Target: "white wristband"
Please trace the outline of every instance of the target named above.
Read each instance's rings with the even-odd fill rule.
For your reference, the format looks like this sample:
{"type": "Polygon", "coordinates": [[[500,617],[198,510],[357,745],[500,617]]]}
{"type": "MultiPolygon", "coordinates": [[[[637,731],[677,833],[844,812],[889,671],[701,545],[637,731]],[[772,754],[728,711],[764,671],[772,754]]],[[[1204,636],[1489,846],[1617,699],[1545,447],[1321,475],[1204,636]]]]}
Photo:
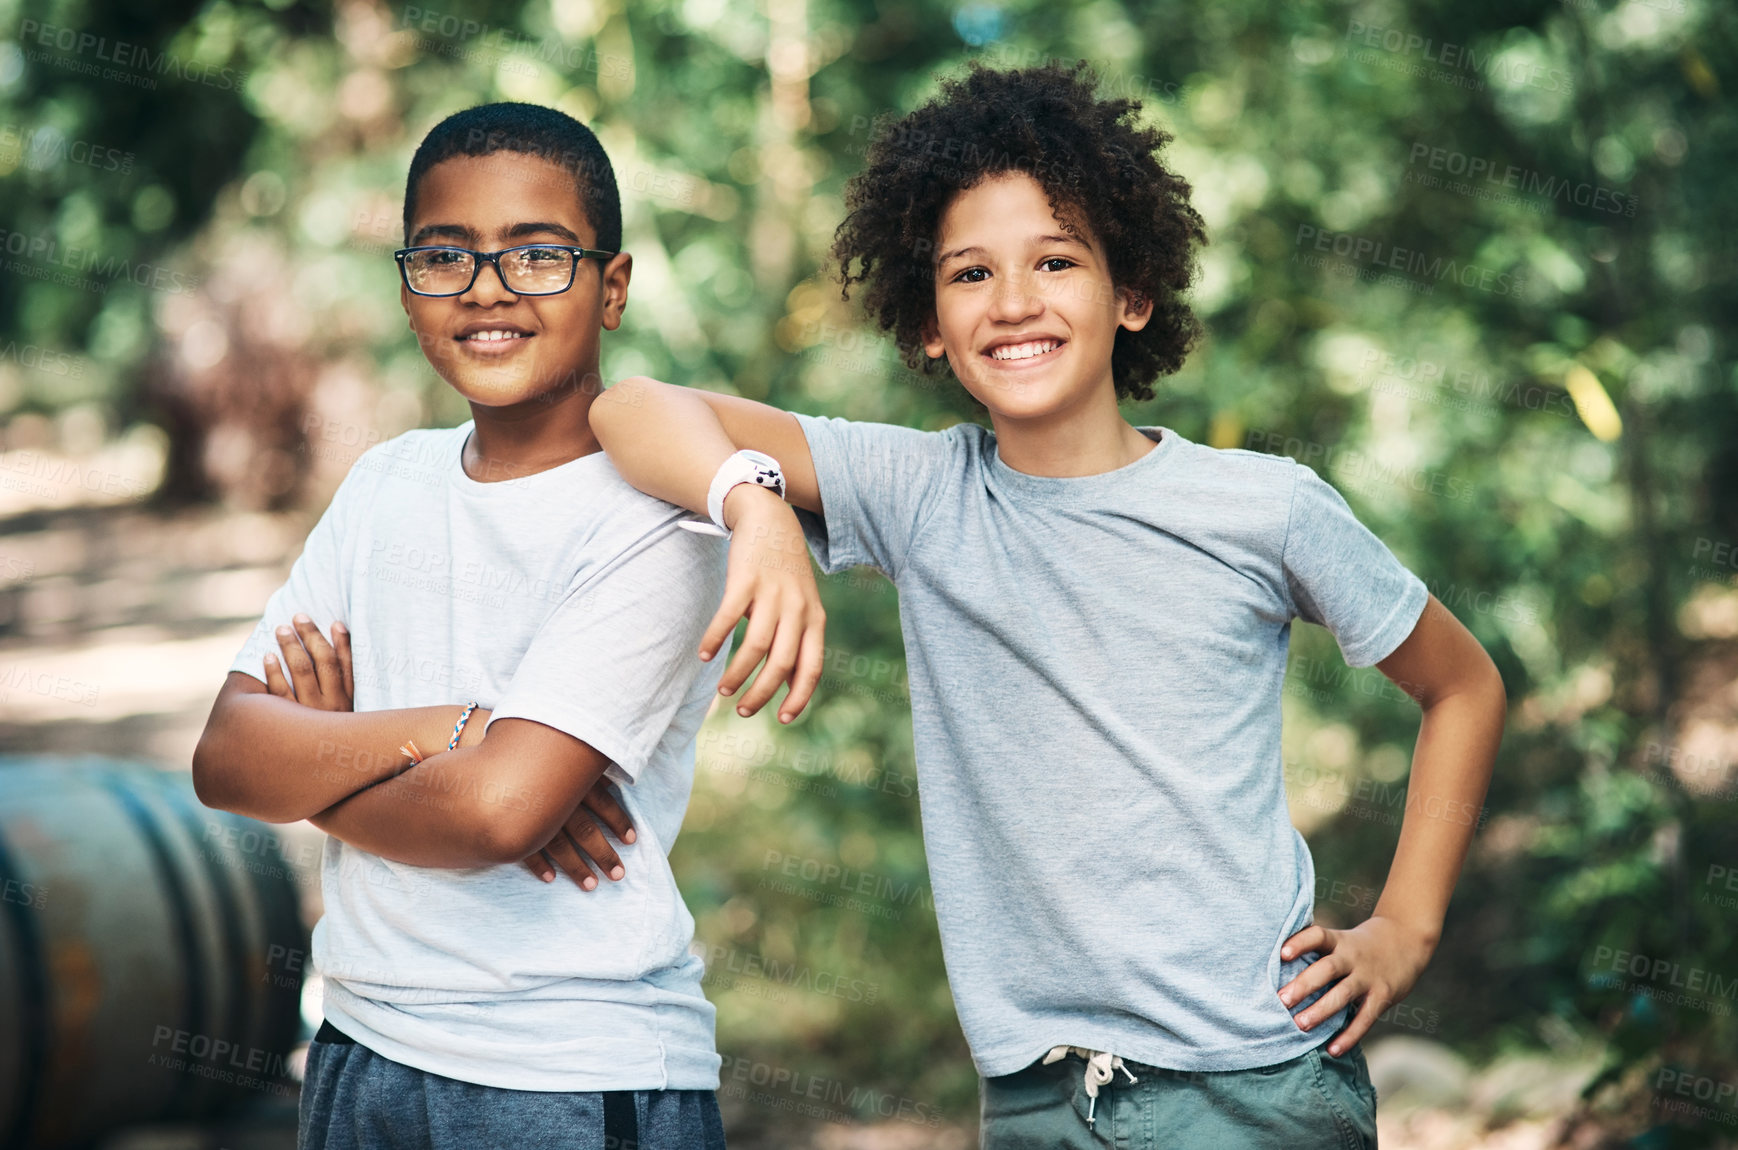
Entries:
{"type": "Polygon", "coordinates": [[[746,449],[738,451],[726,459],[715,474],[708,493],[708,512],[715,527],[699,521],[681,521],[682,525],[693,531],[722,534],[728,537],[730,532],[723,518],[723,502],[730,490],[740,483],[752,483],[772,490],[783,499],[785,491],[784,477],[777,461],[765,453],[746,449]]]}

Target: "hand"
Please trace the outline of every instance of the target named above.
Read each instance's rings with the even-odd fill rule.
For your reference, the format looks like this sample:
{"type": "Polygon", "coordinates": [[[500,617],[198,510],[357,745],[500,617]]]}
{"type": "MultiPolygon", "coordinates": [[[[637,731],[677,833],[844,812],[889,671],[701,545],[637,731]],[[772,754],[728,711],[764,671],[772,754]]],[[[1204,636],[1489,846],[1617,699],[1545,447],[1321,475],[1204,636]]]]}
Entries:
{"type": "Polygon", "coordinates": [[[524,865],[544,882],[553,882],[556,876],[552,860],[584,890],[594,890],[598,882],[587,863],[588,859],[615,882],[625,877],[625,869],[618,855],[598,825],[599,819],[625,844],[632,844],[637,837],[625,809],[609,789],[606,780],[600,776],[564,825],[540,851],[524,860],[524,865]]]}
{"type": "Polygon", "coordinates": [[[341,622],[333,622],[330,644],[307,614],[297,614],[293,620],[294,627],[278,626],[276,637],[283,655],[282,661],[269,653],[264,659],[266,682],[269,693],[322,710],[348,712],[353,710],[354,683],[350,634],[341,622]]]}
{"type": "Polygon", "coordinates": [[[1323,955],[1278,991],[1281,1000],[1288,1008],[1338,979],[1338,983],[1293,1018],[1305,1032],[1360,997],[1364,1003],[1341,1032],[1329,1041],[1328,1052],[1336,1057],[1350,1050],[1368,1031],[1379,1015],[1406,997],[1429,962],[1435,943],[1414,927],[1391,918],[1375,915],[1351,930],[1329,930],[1313,924],[1287,939],[1280,952],[1283,960],[1314,950],[1323,955]]]}
{"type": "Polygon", "coordinates": [[[728,558],[727,583],[722,603],[701,639],[700,659],[710,660],[728,638],[740,618],[750,619],[744,639],[720,678],[719,694],[732,695],[764,657],[767,664],[737,704],[738,715],[753,716],[788,679],[791,687],[779,712],[780,723],[790,723],[806,706],[822,674],[825,619],[801,527],[789,505],[769,490],[745,483],[733,488],[724,501],[725,520],[733,529],[728,558]]]}

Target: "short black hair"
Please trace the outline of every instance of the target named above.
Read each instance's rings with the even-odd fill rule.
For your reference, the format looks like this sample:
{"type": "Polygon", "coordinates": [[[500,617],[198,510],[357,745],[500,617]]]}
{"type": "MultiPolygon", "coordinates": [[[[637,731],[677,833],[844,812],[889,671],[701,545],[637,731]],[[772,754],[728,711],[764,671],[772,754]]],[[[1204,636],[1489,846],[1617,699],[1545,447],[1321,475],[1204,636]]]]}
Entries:
{"type": "Polygon", "coordinates": [[[427,133],[415,152],[408,172],[402,221],[407,245],[421,178],[437,163],[456,156],[484,156],[503,151],[538,156],[560,166],[573,175],[583,210],[596,233],[596,245],[600,250],[619,251],[621,246],[621,205],[613,168],[596,135],[578,120],[554,108],[519,102],[497,102],[473,107],[450,115],[427,133]]]}
{"type": "Polygon", "coordinates": [[[1055,65],[997,71],[975,61],[966,75],[943,82],[938,96],[900,120],[882,117],[866,150],[865,167],[845,186],[846,217],[835,233],[833,253],[845,298],[860,283],[865,308],[883,331],[891,332],[911,368],[933,365],[922,350],[922,329],[935,313],[935,247],[942,217],[955,196],[994,176],[1015,172],[1031,175],[1043,188],[1060,220],[1086,223],[1102,245],[1114,285],[1153,304],[1153,315],[1141,331],[1116,331],[1111,371],[1118,399],[1150,399],[1154,378],[1177,371],[1202,328],[1182,295],[1194,277],[1196,248],[1207,241],[1203,220],[1189,202],[1190,184],[1162,164],[1156,154],[1173,136],[1138,123],[1139,101],[1096,96],[1085,60],[1070,67],[1055,65]]]}

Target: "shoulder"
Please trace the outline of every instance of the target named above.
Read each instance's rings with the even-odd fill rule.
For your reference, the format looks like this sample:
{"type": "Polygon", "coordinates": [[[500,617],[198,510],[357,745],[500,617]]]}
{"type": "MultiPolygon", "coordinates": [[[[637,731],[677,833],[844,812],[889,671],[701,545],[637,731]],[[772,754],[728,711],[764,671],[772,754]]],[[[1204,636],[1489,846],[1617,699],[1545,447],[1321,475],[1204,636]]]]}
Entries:
{"type": "Polygon", "coordinates": [[[967,449],[989,435],[988,429],[964,421],[938,430],[926,430],[890,423],[792,413],[810,444],[811,452],[830,447],[848,450],[872,450],[905,454],[942,456],[967,449]]]}
{"type": "Polygon", "coordinates": [[[904,489],[963,481],[975,464],[981,464],[994,440],[988,429],[966,421],[935,430],[925,430],[896,424],[794,413],[824,486],[831,475],[834,483],[847,483],[866,490],[876,484],[897,484],[904,489]]]}
{"type": "Polygon", "coordinates": [[[371,447],[361,458],[412,460],[424,462],[445,461],[457,458],[472,430],[473,424],[468,421],[455,427],[413,429],[371,447]]]}
{"type": "Polygon", "coordinates": [[[468,424],[460,428],[412,430],[368,447],[352,463],[330,498],[326,514],[341,516],[373,506],[383,499],[396,505],[402,501],[402,494],[426,495],[438,487],[443,464],[456,457],[469,428],[468,424]]]}
{"type": "Polygon", "coordinates": [[[372,477],[376,480],[383,477],[423,479],[439,475],[456,460],[472,427],[468,421],[458,427],[411,430],[371,446],[354,461],[341,489],[361,485],[372,477]]]}
{"type": "Polygon", "coordinates": [[[1205,470],[1218,470],[1217,488],[1243,491],[1248,523],[1279,541],[1281,557],[1286,561],[1303,551],[1336,551],[1373,537],[1368,527],[1361,521],[1339,489],[1311,464],[1291,457],[1241,449],[1217,450],[1203,448],[1216,458],[1205,470]]]}
{"type": "Polygon", "coordinates": [[[644,531],[651,531],[691,515],[687,510],[639,490],[626,480],[608,457],[601,451],[585,458],[591,466],[573,476],[575,496],[582,495],[595,510],[599,518],[624,527],[636,527],[644,531]]]}
{"type": "Polygon", "coordinates": [[[650,547],[676,565],[704,567],[723,563],[729,545],[722,536],[683,529],[679,522],[704,518],[674,504],[640,491],[629,483],[601,451],[589,469],[574,477],[584,490],[574,490],[574,506],[589,508],[591,525],[589,541],[601,550],[624,556],[650,547]]]}
{"type": "MultiPolygon", "coordinates": [[[[1275,549],[1282,546],[1290,525],[1294,500],[1304,478],[1315,478],[1313,471],[1288,457],[1241,448],[1217,448],[1177,436],[1165,488],[1172,498],[1193,509],[1192,513],[1217,526],[1215,530],[1245,536],[1252,544],[1258,539],[1268,540],[1275,549]]],[[[1165,428],[1165,435],[1176,434],[1165,428]]]]}
{"type": "Polygon", "coordinates": [[[1175,470],[1188,481],[1210,489],[1221,489],[1247,497],[1282,497],[1289,501],[1299,480],[1299,472],[1313,474],[1292,458],[1241,448],[1218,448],[1195,442],[1165,428],[1165,434],[1176,438],[1175,470]]]}

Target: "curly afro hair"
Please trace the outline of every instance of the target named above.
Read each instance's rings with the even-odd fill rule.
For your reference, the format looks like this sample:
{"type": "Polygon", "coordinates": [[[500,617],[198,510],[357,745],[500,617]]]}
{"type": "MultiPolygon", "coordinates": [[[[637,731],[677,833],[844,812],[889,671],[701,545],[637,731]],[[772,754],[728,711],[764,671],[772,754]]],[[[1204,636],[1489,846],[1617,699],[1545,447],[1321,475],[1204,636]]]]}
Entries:
{"type": "Polygon", "coordinates": [[[1190,184],[1160,163],[1156,154],[1172,135],[1137,123],[1139,101],[1097,98],[1083,60],[1068,69],[1056,64],[999,72],[975,62],[965,76],[944,82],[938,97],[901,119],[879,119],[863,167],[845,186],[846,217],[835,233],[833,251],[846,300],[860,283],[863,305],[882,330],[892,333],[909,366],[926,370],[935,363],[922,348],[922,328],[934,316],[935,276],[933,257],[941,219],[956,196],[989,178],[1013,171],[1030,175],[1044,188],[1058,217],[1072,227],[1083,223],[1102,245],[1115,286],[1154,305],[1151,319],[1141,331],[1116,331],[1111,371],[1118,399],[1151,399],[1153,379],[1179,369],[1201,326],[1182,296],[1194,276],[1196,247],[1207,242],[1202,219],[1189,203],[1190,184]]]}

